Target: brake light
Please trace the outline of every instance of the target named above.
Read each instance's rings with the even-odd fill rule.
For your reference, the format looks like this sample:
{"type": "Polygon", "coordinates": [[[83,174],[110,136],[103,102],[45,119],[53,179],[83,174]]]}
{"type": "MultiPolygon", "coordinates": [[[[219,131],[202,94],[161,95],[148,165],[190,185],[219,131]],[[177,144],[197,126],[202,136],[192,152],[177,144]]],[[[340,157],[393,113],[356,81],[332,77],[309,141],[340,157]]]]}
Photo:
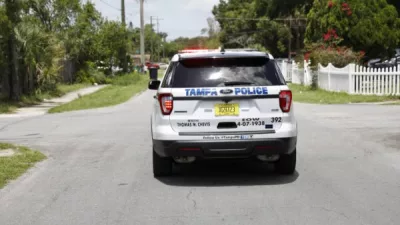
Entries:
{"type": "Polygon", "coordinates": [[[163,115],[170,115],[173,109],[173,96],[170,94],[160,94],[159,93],[158,98],[160,105],[161,110],[163,115]]]}
{"type": "Polygon", "coordinates": [[[286,113],[290,112],[292,101],[292,92],[289,90],[283,90],[285,91],[281,91],[279,95],[279,101],[281,110],[286,113]]]}

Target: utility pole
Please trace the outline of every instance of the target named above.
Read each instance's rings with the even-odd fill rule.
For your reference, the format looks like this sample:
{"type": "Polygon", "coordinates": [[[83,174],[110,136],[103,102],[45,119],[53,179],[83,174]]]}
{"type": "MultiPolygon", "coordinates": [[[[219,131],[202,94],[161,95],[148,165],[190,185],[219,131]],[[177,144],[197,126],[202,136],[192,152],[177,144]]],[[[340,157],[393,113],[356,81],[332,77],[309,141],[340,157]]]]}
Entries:
{"type": "MultiPolygon", "coordinates": [[[[125,31],[126,29],[125,12],[125,0],[121,0],[121,15],[122,25],[124,29],[125,31]]],[[[128,71],[127,58],[127,50],[125,46],[123,49],[123,71],[126,72],[128,71]]],[[[127,37],[125,35],[125,41],[127,41],[127,37]]]]}
{"type": "Polygon", "coordinates": [[[290,62],[291,60],[291,49],[292,45],[291,47],[292,43],[292,17],[290,14],[289,23],[290,24],[289,27],[290,33],[289,37],[289,41],[288,48],[289,53],[288,58],[290,62]]]}
{"type": "Polygon", "coordinates": [[[122,24],[124,25],[126,24],[125,17],[125,0],[121,0],[121,16],[122,24]]]}
{"type": "Polygon", "coordinates": [[[159,34],[160,33],[159,30],[159,21],[164,19],[160,18],[157,17],[156,19],[157,21],[157,33],[159,34]]]}
{"type": "Polygon", "coordinates": [[[140,0],[140,24],[141,28],[140,33],[140,48],[141,58],[141,62],[144,66],[145,62],[145,51],[144,28],[144,0],[140,0]]]}
{"type": "MultiPolygon", "coordinates": [[[[150,56],[152,62],[153,60],[153,48],[154,50],[153,44],[153,40],[151,36],[150,35],[151,47],[151,53],[150,56]]],[[[150,16],[151,30],[153,30],[153,16],[150,16]]]]}
{"type": "MultiPolygon", "coordinates": [[[[157,35],[160,35],[160,20],[164,20],[159,18],[158,19],[158,15],[156,19],[157,20],[157,24],[156,22],[157,28],[157,35]]],[[[157,59],[160,60],[160,51],[157,51],[157,59]]],[[[158,50],[160,46],[157,46],[157,48],[158,50]]]]}
{"type": "MultiPolygon", "coordinates": [[[[157,17],[156,21],[157,19],[157,34],[160,35],[159,28],[159,21],[162,20],[164,20],[157,17]]],[[[160,58],[160,51],[158,51],[158,60],[161,61],[160,58]]],[[[164,44],[163,47],[164,49],[164,44]]],[[[163,40],[162,41],[163,43],[163,40]]]]}
{"type": "Polygon", "coordinates": [[[289,21],[289,27],[290,33],[289,37],[288,50],[288,59],[291,60],[292,42],[292,28],[297,28],[297,48],[299,47],[299,43],[298,45],[299,39],[298,28],[302,27],[303,26],[299,25],[299,21],[307,21],[307,18],[293,18],[291,14],[289,18],[281,19],[276,19],[274,20],[281,21],[289,21]],[[296,22],[294,27],[292,22],[295,20],[296,22]]]}

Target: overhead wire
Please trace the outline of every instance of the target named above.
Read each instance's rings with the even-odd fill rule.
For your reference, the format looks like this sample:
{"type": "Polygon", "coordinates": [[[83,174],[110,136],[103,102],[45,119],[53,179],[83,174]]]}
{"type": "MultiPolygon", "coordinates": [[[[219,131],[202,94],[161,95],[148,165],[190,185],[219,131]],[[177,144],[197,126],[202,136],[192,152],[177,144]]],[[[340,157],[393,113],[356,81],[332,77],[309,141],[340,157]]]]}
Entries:
{"type": "Polygon", "coordinates": [[[121,9],[114,6],[103,0],[100,0],[100,2],[101,2],[116,10],[121,11],[121,9]]]}
{"type": "MultiPolygon", "coordinates": [[[[112,8],[116,10],[121,11],[121,9],[114,6],[107,2],[103,0],[100,0],[100,2],[101,2],[112,8]]],[[[135,14],[126,12],[126,14],[133,17],[134,16],[140,15],[139,14],[139,12],[138,12],[135,14]]]]}

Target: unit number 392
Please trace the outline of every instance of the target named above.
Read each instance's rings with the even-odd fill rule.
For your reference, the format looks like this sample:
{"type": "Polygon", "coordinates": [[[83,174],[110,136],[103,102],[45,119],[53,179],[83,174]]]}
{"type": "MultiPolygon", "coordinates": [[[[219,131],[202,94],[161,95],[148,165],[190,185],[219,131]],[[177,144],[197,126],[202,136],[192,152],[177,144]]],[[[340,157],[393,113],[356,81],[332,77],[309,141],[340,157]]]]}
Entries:
{"type": "Polygon", "coordinates": [[[282,118],[280,117],[274,117],[272,118],[271,119],[271,123],[281,123],[282,122],[282,118]]]}

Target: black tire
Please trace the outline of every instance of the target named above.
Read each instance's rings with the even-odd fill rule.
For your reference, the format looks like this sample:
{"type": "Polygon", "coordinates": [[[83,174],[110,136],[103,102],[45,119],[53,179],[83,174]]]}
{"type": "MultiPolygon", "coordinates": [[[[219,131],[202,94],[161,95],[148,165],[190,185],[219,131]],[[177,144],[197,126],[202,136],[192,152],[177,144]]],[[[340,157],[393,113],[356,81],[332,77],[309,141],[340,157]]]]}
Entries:
{"type": "Polygon", "coordinates": [[[279,159],[275,164],[275,171],[280,174],[289,175],[290,175],[294,174],[296,167],[296,150],[294,150],[291,154],[287,154],[281,155],[279,159]]]}
{"type": "Polygon", "coordinates": [[[170,158],[166,158],[160,157],[153,149],[153,173],[155,177],[167,176],[172,174],[172,165],[173,167],[172,159],[170,158]]]}

